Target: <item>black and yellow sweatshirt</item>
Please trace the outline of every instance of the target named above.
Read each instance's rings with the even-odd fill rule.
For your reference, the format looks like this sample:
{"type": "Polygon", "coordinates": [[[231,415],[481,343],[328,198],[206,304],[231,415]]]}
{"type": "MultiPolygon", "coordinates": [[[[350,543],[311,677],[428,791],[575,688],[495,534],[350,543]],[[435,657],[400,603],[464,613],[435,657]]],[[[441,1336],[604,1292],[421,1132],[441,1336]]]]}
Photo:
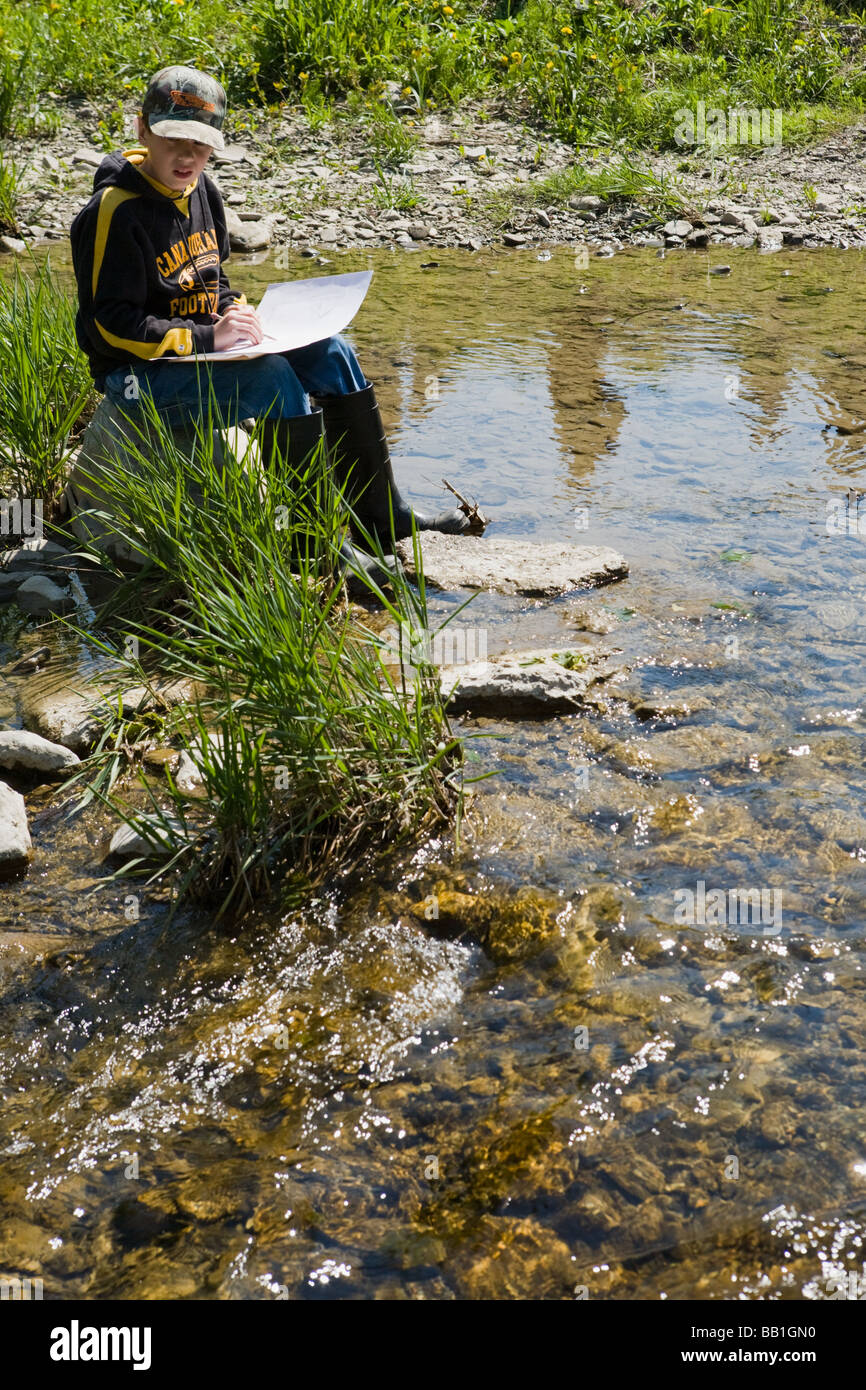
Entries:
{"type": "Polygon", "coordinates": [[[75,331],[98,388],[103,389],[106,374],[125,363],[213,351],[213,315],[221,313],[233,302],[246,303],[244,296],[231,290],[222,266],[230,251],[222,198],[213,183],[204,173],[180,195],[139,171],[147,150],[135,149],[107,155],[95,172],[93,196],[72,222],[70,235],[79,302],[75,331]]]}

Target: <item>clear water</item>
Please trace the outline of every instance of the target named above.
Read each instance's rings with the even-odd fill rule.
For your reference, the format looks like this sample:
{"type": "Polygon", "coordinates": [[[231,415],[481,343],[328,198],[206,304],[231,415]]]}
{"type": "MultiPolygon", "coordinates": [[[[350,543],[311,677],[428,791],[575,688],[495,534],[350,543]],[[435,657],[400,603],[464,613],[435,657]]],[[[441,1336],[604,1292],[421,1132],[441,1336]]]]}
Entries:
{"type": "MultiPolygon", "coordinates": [[[[863,1272],[866,1157],[860,1114],[866,1080],[863,762],[864,555],[856,489],[866,490],[862,259],[857,252],[726,253],[731,275],[709,276],[725,247],[707,256],[630,252],[576,269],[568,251],[461,254],[360,253],[334,258],[331,271],[374,266],[373,289],[349,333],[380,396],[398,477],[417,503],[437,501],[441,476],[478,498],[497,535],[611,544],[631,561],[630,579],[597,593],[548,602],[481,596],[459,620],[483,628],[489,649],[601,642],[619,654],[625,674],[588,714],[540,722],[465,721],[475,768],[484,773],[463,847],[428,842],[347,897],[336,886],[301,918],[264,915],[235,939],[192,914],[165,931],[164,909],[143,899],[138,922],[123,916],[129,886],[106,881],[104,818],[62,823],[39,792],[29,798],[37,856],[27,879],[0,887],[0,1189],[3,1269],[43,1277],[46,1297],[205,1298],[572,1298],[582,1285],[592,1298],[827,1298],[841,1273],[863,1272]],[[782,914],[772,923],[677,920],[677,906],[702,881],[707,891],[776,890],[782,914]],[[442,907],[438,922],[424,917],[432,893],[442,907]]],[[[233,270],[248,296],[286,274],[268,260],[233,270]]],[[[36,636],[9,619],[1,635],[10,655],[36,636]]],[[[21,683],[6,682],[4,716],[14,722],[21,683]]],[[[464,596],[442,594],[432,604],[441,617],[464,596]]]]}

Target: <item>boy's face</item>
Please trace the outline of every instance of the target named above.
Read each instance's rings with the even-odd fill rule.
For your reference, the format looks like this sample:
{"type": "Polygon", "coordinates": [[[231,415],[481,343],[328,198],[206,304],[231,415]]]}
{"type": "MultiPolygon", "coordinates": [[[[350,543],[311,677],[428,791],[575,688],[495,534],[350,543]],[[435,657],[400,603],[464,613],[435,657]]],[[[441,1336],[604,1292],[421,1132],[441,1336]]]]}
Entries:
{"type": "Polygon", "coordinates": [[[138,136],[148,151],[148,155],[142,167],[153,178],[167,187],[180,192],[199,177],[213,151],[212,146],[193,140],[161,137],[150,130],[143,119],[138,117],[138,136]]]}

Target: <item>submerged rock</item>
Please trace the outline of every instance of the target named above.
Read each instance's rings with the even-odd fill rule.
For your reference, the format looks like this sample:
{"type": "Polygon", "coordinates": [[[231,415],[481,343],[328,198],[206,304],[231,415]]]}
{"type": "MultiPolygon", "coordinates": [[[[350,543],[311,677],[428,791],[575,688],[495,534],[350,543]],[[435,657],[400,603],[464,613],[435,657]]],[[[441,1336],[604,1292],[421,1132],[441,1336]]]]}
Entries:
{"type": "Polygon", "coordinates": [[[490,660],[444,667],[440,671],[440,685],[444,700],[452,710],[508,715],[514,713],[556,714],[580,709],[595,701],[587,697],[591,686],[621,670],[606,653],[594,647],[580,650],[558,650],[528,651],[505,655],[490,660]]]}
{"type": "Polygon", "coordinates": [[[26,868],[31,858],[32,846],[24,800],[21,795],[5,783],[0,782],[0,878],[14,876],[26,868]]]}
{"type": "Polygon", "coordinates": [[[0,767],[45,773],[57,773],[77,764],[80,760],[76,753],[62,745],[55,743],[27,730],[0,730],[0,767]]]}
{"type": "Polygon", "coordinates": [[[183,828],[179,820],[169,816],[164,824],[155,818],[143,816],[137,818],[138,830],[134,825],[124,824],[115,831],[109,846],[109,854],[119,858],[145,858],[164,857],[174,852],[177,837],[183,835],[183,828]]]}
{"type": "MultiPolygon", "coordinates": [[[[620,554],[610,548],[597,546],[576,546],[565,543],[491,539],[480,536],[451,536],[436,532],[423,532],[419,537],[425,582],[435,588],[449,590],[461,588],[484,589],[500,593],[544,597],[552,597],[579,589],[603,585],[626,577],[629,565],[620,554]]],[[[397,551],[409,577],[415,578],[413,547],[410,539],[397,543],[397,551]]]]}

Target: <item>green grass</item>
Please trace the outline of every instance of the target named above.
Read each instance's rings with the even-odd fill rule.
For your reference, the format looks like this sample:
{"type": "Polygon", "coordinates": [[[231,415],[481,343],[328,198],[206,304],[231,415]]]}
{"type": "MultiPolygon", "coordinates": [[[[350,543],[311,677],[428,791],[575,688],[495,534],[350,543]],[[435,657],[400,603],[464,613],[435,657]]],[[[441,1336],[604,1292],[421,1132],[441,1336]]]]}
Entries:
{"type": "MultiPolygon", "coordinates": [[[[680,112],[703,100],[708,106],[780,109],[785,113],[785,141],[856,118],[864,109],[866,78],[862,57],[848,51],[839,18],[861,20],[861,7],[832,5],[823,0],[752,0],[708,6],[699,0],[660,0],[633,8],[619,0],[528,0],[519,5],[503,0],[299,0],[281,7],[269,0],[221,4],[216,0],[166,0],[144,6],[125,0],[52,0],[45,8],[0,0],[0,139],[31,109],[33,96],[50,90],[104,101],[140,97],[149,74],[167,61],[189,61],[222,78],[236,107],[301,103],[313,127],[333,119],[336,101],[359,97],[377,112],[385,81],[407,89],[419,111],[452,107],[463,98],[504,94],[518,110],[578,145],[596,142],[672,145],[680,112]]],[[[408,139],[416,118],[393,121],[395,142],[408,139]]]]}
{"type": "Polygon", "coordinates": [[[4,234],[15,233],[17,229],[17,196],[20,174],[13,160],[5,158],[0,150],[0,233],[4,234]]]}
{"type": "Polygon", "coordinates": [[[49,263],[23,267],[16,261],[11,276],[0,279],[0,472],[3,488],[22,498],[42,499],[46,518],[50,515],[64,484],[67,459],[74,445],[74,431],[96,399],[87,364],[76,343],[74,328],[75,307],[57,282],[49,263]]]}
{"type": "MultiPolygon", "coordinates": [[[[344,601],[344,590],[335,580],[335,548],[346,512],[319,454],[293,479],[280,464],[244,468],[229,452],[219,461],[210,429],[202,429],[195,449],[182,449],[154,412],[132,452],[137,468],[112,455],[90,470],[94,491],[111,495],[114,527],[149,567],[114,598],[110,620],[99,620],[112,639],[93,638],[134,685],[145,671],[194,682],[197,695],[172,716],[172,734],[201,770],[206,789],[206,811],[187,802],[170,781],[162,793],[147,792],[155,808],[176,818],[181,829],[169,831],[173,854],[150,881],[171,881],[180,899],[194,897],[238,917],[275,892],[284,900],[357,865],[386,846],[454,817],[460,794],[449,779],[459,770],[460,746],[449,730],[433,668],[420,668],[411,687],[389,680],[376,640],[344,601]],[[303,537],[313,537],[313,557],[297,559],[303,537]],[[136,662],[121,659],[131,636],[138,641],[136,662]]],[[[121,767],[118,745],[127,742],[122,709],[113,720],[114,733],[86,770],[91,784],[129,824],[137,824],[142,807],[105,788],[104,766],[121,767]]],[[[425,594],[399,578],[391,595],[375,591],[395,622],[426,626],[425,594]]]]}

